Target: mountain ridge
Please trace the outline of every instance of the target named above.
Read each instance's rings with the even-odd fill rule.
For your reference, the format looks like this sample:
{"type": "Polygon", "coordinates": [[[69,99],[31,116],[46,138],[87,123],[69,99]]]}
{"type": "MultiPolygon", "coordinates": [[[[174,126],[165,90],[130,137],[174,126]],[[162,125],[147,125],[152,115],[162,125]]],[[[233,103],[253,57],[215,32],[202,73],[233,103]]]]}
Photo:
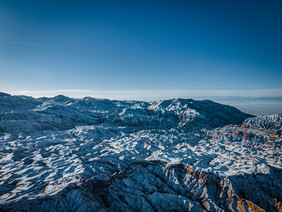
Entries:
{"type": "Polygon", "coordinates": [[[13,116],[15,120],[20,120],[26,116],[33,117],[37,131],[41,127],[42,129],[49,128],[43,123],[42,114],[46,117],[60,119],[60,123],[65,122],[73,123],[64,127],[61,125],[64,130],[71,128],[79,124],[95,124],[95,120],[102,122],[120,123],[126,125],[131,125],[135,126],[142,122],[152,126],[151,122],[154,122],[153,125],[161,124],[165,127],[172,128],[177,125],[181,125],[185,126],[187,122],[195,121],[195,127],[201,129],[204,127],[196,125],[205,124],[205,127],[210,129],[228,124],[238,124],[252,115],[243,113],[233,107],[216,103],[208,100],[200,101],[189,99],[179,99],[163,100],[149,103],[142,101],[122,101],[102,99],[98,99],[87,97],[80,99],[74,99],[61,95],[51,98],[35,98],[24,96],[3,96],[1,100],[0,105],[2,119],[9,119],[9,116],[13,116]],[[73,116],[79,121],[70,120],[73,116]],[[136,120],[129,118],[134,115],[136,120]],[[167,103],[167,107],[162,107],[167,103]],[[7,113],[3,114],[4,110],[7,113]],[[10,110],[13,114],[9,113],[10,110]]]}

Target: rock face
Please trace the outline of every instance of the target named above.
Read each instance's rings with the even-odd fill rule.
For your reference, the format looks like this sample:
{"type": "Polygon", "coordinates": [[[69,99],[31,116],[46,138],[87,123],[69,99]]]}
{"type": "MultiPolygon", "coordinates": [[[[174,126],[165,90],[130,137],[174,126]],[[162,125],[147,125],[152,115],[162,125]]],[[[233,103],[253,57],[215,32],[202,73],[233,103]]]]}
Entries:
{"type": "Polygon", "coordinates": [[[197,101],[189,99],[177,99],[154,102],[126,101],[115,101],[89,98],[73,99],[63,96],[35,99],[31,97],[21,96],[0,95],[0,209],[7,211],[208,211],[282,211],[281,137],[282,123],[282,115],[255,117],[245,114],[235,108],[210,101],[197,101]]]}

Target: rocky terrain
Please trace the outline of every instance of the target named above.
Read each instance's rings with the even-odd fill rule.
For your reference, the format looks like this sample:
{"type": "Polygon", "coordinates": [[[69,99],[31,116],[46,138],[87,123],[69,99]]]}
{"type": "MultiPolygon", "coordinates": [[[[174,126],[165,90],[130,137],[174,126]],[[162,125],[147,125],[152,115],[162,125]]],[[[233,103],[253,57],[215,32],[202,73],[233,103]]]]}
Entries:
{"type": "Polygon", "coordinates": [[[0,92],[0,209],[4,211],[282,211],[282,149],[282,115],[273,115],[256,117],[243,113],[235,108],[210,101],[197,101],[190,99],[176,99],[153,102],[129,101],[120,101],[90,98],[74,99],[63,96],[57,96],[53,98],[35,98],[24,96],[12,96],[0,92]]]}

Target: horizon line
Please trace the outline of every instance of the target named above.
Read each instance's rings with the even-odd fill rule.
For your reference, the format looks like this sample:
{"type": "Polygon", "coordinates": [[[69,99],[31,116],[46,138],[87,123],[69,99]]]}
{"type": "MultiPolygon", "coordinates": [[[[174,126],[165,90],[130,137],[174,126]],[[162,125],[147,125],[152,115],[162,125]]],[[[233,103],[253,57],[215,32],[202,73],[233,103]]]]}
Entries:
{"type": "Polygon", "coordinates": [[[80,89],[58,89],[54,90],[3,90],[3,92],[8,93],[12,95],[22,95],[31,96],[35,98],[44,97],[54,97],[58,95],[64,95],[73,98],[79,98],[88,97],[108,99],[129,100],[158,100],[172,98],[207,98],[211,97],[215,98],[217,97],[232,98],[236,97],[249,98],[265,98],[274,97],[272,98],[282,97],[282,89],[234,89],[230,90],[226,89],[167,89],[159,90],[149,89],[143,90],[139,89],[131,90],[120,89],[114,90],[102,90],[80,89]]]}

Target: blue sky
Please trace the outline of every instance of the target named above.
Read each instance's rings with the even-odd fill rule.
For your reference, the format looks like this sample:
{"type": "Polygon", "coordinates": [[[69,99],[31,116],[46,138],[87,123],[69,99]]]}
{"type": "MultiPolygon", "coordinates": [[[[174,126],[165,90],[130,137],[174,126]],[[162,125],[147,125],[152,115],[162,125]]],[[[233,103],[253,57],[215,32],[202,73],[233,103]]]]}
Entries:
{"type": "MultiPolygon", "coordinates": [[[[62,90],[67,91],[72,96],[71,91],[100,91],[129,91],[136,90],[144,96],[149,91],[160,91],[186,92],[189,96],[189,91],[199,90],[206,91],[205,95],[213,95],[221,91],[228,91],[241,90],[235,95],[242,95],[245,91],[262,90],[269,91],[270,96],[275,89],[277,96],[282,95],[282,1],[243,0],[231,1],[179,1],[79,1],[47,0],[43,1],[19,0],[7,1],[0,0],[0,89],[4,91],[18,93],[30,92],[31,95],[39,91],[44,91],[43,95],[53,94],[62,90]]],[[[269,94],[262,92],[265,97],[269,94]]]]}

